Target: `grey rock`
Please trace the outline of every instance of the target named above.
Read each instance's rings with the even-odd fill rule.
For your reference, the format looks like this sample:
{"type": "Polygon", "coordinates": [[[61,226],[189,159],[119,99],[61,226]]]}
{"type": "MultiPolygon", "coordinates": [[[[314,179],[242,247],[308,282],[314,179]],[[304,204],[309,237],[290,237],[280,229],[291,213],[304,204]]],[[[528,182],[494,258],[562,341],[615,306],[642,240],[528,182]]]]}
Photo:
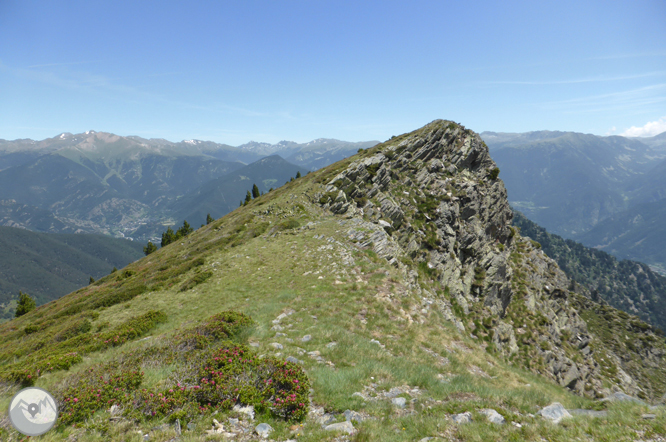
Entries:
{"type": "Polygon", "coordinates": [[[406,404],[406,399],[403,397],[397,397],[392,399],[392,404],[397,407],[400,408],[405,408],[406,404]]]}
{"type": "Polygon", "coordinates": [[[560,403],[556,402],[551,404],[537,412],[541,416],[555,423],[559,423],[562,419],[571,417],[571,415],[560,403]]]}
{"type": "Polygon", "coordinates": [[[388,398],[394,398],[398,396],[398,395],[402,393],[402,391],[400,388],[394,387],[392,388],[384,395],[388,398]]]}
{"type": "Polygon", "coordinates": [[[283,345],[279,343],[272,343],[269,345],[275,349],[283,349],[283,345]]]}
{"type": "Polygon", "coordinates": [[[348,434],[352,434],[355,432],[355,428],[351,422],[346,421],[344,422],[331,424],[326,426],[324,429],[327,431],[337,431],[344,432],[348,434]]]}
{"type": "Polygon", "coordinates": [[[254,419],[255,415],[254,407],[252,405],[242,406],[238,404],[233,407],[233,411],[243,414],[249,417],[250,421],[254,419]]]}
{"type": "Polygon", "coordinates": [[[607,417],[607,411],[603,410],[597,411],[598,410],[576,409],[569,409],[571,410],[566,410],[572,415],[581,415],[585,416],[602,418],[607,417]]]}
{"type": "Polygon", "coordinates": [[[292,356],[290,356],[286,358],[286,361],[298,364],[303,364],[303,361],[300,360],[292,356]]]}
{"type": "Polygon", "coordinates": [[[617,392],[605,398],[601,399],[601,401],[628,401],[637,403],[641,405],[645,405],[647,404],[643,401],[637,398],[633,397],[621,392],[617,392]]]}
{"type": "Polygon", "coordinates": [[[654,414],[642,414],[642,418],[648,420],[652,420],[656,418],[656,415],[654,414]]]}
{"type": "Polygon", "coordinates": [[[452,415],[451,418],[455,423],[459,424],[463,424],[467,423],[472,422],[472,416],[471,412],[463,412],[465,413],[456,414],[452,415]]]}
{"type": "Polygon", "coordinates": [[[479,411],[486,416],[489,422],[496,424],[503,424],[506,422],[503,416],[499,414],[496,410],[492,409],[483,409],[479,411]]]}
{"type": "Polygon", "coordinates": [[[327,343],[326,348],[332,348],[336,346],[337,344],[337,342],[332,342],[328,344],[327,343]]]}
{"type": "Polygon", "coordinates": [[[181,424],[179,419],[176,419],[175,424],[174,426],[176,435],[179,436],[182,434],[181,424]]]}
{"type": "Polygon", "coordinates": [[[259,436],[266,439],[273,430],[273,428],[269,425],[265,423],[261,423],[255,427],[255,431],[259,436]]]}
{"type": "Polygon", "coordinates": [[[361,414],[355,411],[349,410],[345,410],[344,414],[346,421],[352,422],[353,421],[359,422],[359,423],[363,421],[363,418],[361,414]]]}
{"type": "Polygon", "coordinates": [[[306,335],[302,337],[301,341],[303,342],[307,342],[311,340],[312,339],[311,335],[306,335]]]}
{"type": "Polygon", "coordinates": [[[336,421],[336,420],[335,416],[331,413],[325,413],[317,419],[317,422],[323,426],[329,425],[330,424],[336,421]]]}
{"type": "Polygon", "coordinates": [[[144,442],[145,441],[149,441],[150,440],[150,436],[149,434],[145,434],[143,437],[144,442]]]}
{"type": "Polygon", "coordinates": [[[187,425],[188,432],[189,431],[194,431],[196,428],[196,423],[192,422],[189,422],[187,425]]]}

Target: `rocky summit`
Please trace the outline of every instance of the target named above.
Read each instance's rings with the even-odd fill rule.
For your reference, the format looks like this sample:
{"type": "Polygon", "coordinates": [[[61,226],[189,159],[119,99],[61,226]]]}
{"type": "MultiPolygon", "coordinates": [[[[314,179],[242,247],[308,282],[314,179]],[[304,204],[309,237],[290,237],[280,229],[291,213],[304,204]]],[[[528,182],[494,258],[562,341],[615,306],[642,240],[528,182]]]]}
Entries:
{"type": "MultiPolygon", "coordinates": [[[[257,197],[226,216],[85,287],[0,326],[0,380],[4,404],[23,386],[34,385],[49,390],[60,403],[59,424],[44,440],[196,441],[200,440],[347,441],[526,440],[665,440],[666,342],[658,330],[638,318],[573,291],[571,282],[535,241],[523,237],[515,226],[500,172],[479,135],[454,122],[437,120],[414,132],[399,136],[257,197]]],[[[4,415],[0,435],[3,440],[20,439],[4,415]]]]}
{"type": "Polygon", "coordinates": [[[488,349],[549,377],[579,394],[602,398],[616,388],[646,397],[662,395],[666,386],[663,339],[656,336],[651,327],[634,317],[625,325],[605,323],[621,334],[625,328],[640,335],[625,338],[628,344],[615,348],[589,327],[584,317],[597,317],[603,308],[568,290],[570,283],[556,263],[542,252],[538,243],[522,238],[511,225],[512,214],[505,189],[486,145],[477,134],[451,122],[435,121],[421,130],[389,141],[373,153],[353,162],[328,183],[320,200],[331,211],[349,218],[351,223],[372,231],[372,235],[351,235],[354,239],[363,240],[381,257],[400,269],[412,289],[420,293],[425,303],[435,305],[464,333],[473,333],[476,338],[485,341],[488,349]],[[422,267],[428,277],[419,279],[414,267],[422,267]]]}

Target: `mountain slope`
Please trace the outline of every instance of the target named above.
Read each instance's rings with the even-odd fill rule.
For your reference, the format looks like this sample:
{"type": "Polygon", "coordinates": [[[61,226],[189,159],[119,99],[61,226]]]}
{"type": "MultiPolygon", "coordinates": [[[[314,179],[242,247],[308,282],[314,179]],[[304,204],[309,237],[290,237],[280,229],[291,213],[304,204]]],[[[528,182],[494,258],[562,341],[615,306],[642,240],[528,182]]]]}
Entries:
{"type": "Polygon", "coordinates": [[[99,235],[73,234],[48,234],[32,232],[27,230],[0,226],[0,303],[6,305],[11,299],[15,299],[20,291],[28,293],[36,300],[38,305],[46,303],[88,284],[90,277],[99,278],[108,274],[113,267],[121,268],[143,256],[141,244],[99,235]]]}
{"type": "MultiPolygon", "coordinates": [[[[43,211],[48,211],[67,227],[65,231],[99,232],[119,236],[131,236],[140,226],[169,217],[164,208],[180,197],[206,182],[243,167],[242,163],[222,161],[196,152],[191,153],[176,145],[146,144],[140,139],[130,138],[99,132],[94,132],[63,138],[71,143],[35,159],[0,172],[0,199],[13,200],[24,206],[33,206],[43,211]]],[[[50,231],[59,225],[44,219],[48,217],[42,213],[38,218],[13,214],[6,223],[43,231],[46,223],[50,231]]],[[[150,237],[156,232],[146,232],[150,237]]]]}
{"type": "Polygon", "coordinates": [[[272,188],[276,188],[297,175],[299,171],[304,175],[307,171],[286,161],[276,154],[259,160],[236,171],[206,183],[181,198],[170,209],[176,219],[188,220],[194,226],[204,223],[208,214],[215,218],[225,215],[238,207],[240,201],[244,201],[247,191],[252,191],[252,187],[255,183],[261,192],[266,193],[272,188]]]}
{"type": "Polygon", "coordinates": [[[640,204],[630,208],[626,211],[616,214],[598,224],[591,230],[581,235],[576,236],[577,240],[589,246],[608,252],[621,259],[639,260],[651,265],[663,274],[666,274],[666,222],[666,199],[662,199],[655,202],[640,204]]]}
{"type": "Polygon", "coordinates": [[[639,177],[651,168],[658,154],[641,142],[621,137],[601,137],[572,133],[566,133],[555,138],[532,142],[502,143],[495,147],[491,137],[487,140],[496,161],[502,172],[502,179],[506,184],[512,205],[523,212],[530,219],[552,232],[569,238],[578,233],[585,232],[602,220],[629,207],[630,202],[625,199],[626,187],[630,181],[639,177]]]}
{"type": "Polygon", "coordinates": [[[1,398],[6,401],[22,383],[48,387],[63,404],[63,420],[51,439],[128,440],[140,431],[150,439],[168,440],[178,436],[171,422],[182,424],[182,440],[226,438],[258,440],[252,433],[258,423],[270,423],[272,440],[420,440],[428,436],[449,440],[572,440],[586,434],[600,440],[623,440],[639,434],[653,436],[666,425],[666,411],[656,408],[654,421],[640,418],[648,406],[593,401],[618,389],[655,401],[666,391],[665,341],[638,319],[567,290],[569,281],[555,263],[509,225],[512,214],[502,181],[495,178],[495,166],[480,136],[454,123],[438,120],[412,133],[406,134],[280,187],[116,273],[0,327],[0,377],[6,386],[1,398]],[[608,407],[603,421],[580,416],[555,426],[534,414],[554,400],[570,408],[608,407]],[[486,419],[490,409],[516,425],[496,425],[486,419]],[[255,326],[239,334],[238,326],[249,315],[255,326]],[[254,405],[254,421],[239,406],[254,405]],[[285,409],[301,414],[290,423],[285,409]],[[472,418],[472,423],[457,426],[455,419],[472,418]],[[312,396],[304,399],[300,387],[312,396]]]}
{"type": "Polygon", "coordinates": [[[625,260],[619,261],[613,256],[603,251],[586,247],[571,240],[566,240],[556,235],[548,233],[545,229],[532,222],[519,212],[516,212],[512,223],[520,229],[521,235],[531,238],[539,243],[546,254],[555,260],[568,277],[584,287],[588,295],[598,302],[605,302],[616,308],[635,315],[661,329],[666,331],[666,278],[652,271],[646,264],[625,260]]]}

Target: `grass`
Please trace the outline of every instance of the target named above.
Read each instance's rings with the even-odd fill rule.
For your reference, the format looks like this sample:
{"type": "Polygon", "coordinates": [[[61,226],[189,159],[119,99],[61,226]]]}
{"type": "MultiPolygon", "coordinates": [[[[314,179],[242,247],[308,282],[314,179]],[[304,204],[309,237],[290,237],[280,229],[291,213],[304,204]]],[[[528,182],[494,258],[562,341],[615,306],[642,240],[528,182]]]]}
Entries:
{"type": "MultiPolygon", "coordinates": [[[[594,402],[576,395],[544,378],[506,362],[484,350],[484,341],[460,334],[437,308],[424,309],[420,295],[405,289],[401,272],[373,254],[359,249],[348,240],[343,218],[324,213],[318,202],[323,183],[349,162],[345,161],[285,185],[201,229],[129,266],[130,273],[120,272],[0,327],[0,369],[25,359],[31,349],[67,332],[86,336],[108,323],[102,333],[154,310],[163,313],[167,319],[121,346],[90,352],[68,370],[53,371],[38,378],[34,384],[54,392],[92,368],[128,358],[134,351],[143,354],[141,388],[162,389],[178,375],[180,366],[167,358],[161,358],[153,353],[186,330],[201,327],[207,317],[225,311],[235,311],[252,318],[254,325],[237,336],[238,341],[254,344],[253,351],[259,357],[298,358],[311,383],[313,404],[335,414],[340,422],[343,410],[353,409],[373,418],[355,424],[357,441],[393,441],[416,440],[430,436],[463,440],[568,440],[584,437],[600,440],[629,440],[630,433],[659,434],[666,424],[666,414],[660,409],[652,422],[639,419],[644,407],[611,403],[607,420],[577,418],[556,426],[528,415],[556,400],[569,408],[590,408],[594,402]],[[478,410],[493,407],[510,422],[502,427],[487,423],[478,410]],[[405,410],[396,410],[385,396],[392,388],[399,388],[408,405],[405,410]],[[473,412],[474,423],[456,427],[446,416],[467,411],[473,412]],[[25,327],[39,323],[39,330],[26,335],[25,327]],[[357,392],[368,392],[371,400],[352,395],[357,392]],[[98,304],[100,299],[119,299],[117,303],[98,304]],[[71,309],[65,320],[54,318],[71,309]],[[522,429],[512,425],[511,421],[523,424],[522,429]]],[[[176,437],[172,425],[155,432],[152,428],[169,422],[167,418],[141,419],[109,423],[109,411],[99,410],[79,428],[61,427],[41,438],[45,441],[143,440],[137,432],[150,433],[151,440],[166,441],[176,437]]],[[[267,422],[276,430],[270,437],[278,441],[296,437],[300,442],[334,440],[337,435],[323,430],[312,418],[301,420],[293,432],[292,424],[269,414],[261,414],[254,423],[267,422]]],[[[182,441],[202,440],[202,431],[208,428],[213,417],[208,411],[191,418],[198,430],[183,433],[182,441]]],[[[6,407],[18,387],[6,383],[0,395],[0,406],[6,407]]],[[[481,268],[473,275],[480,286],[484,277],[481,268]]],[[[420,266],[421,276],[431,276],[431,268],[420,266]]],[[[377,151],[374,147],[360,154],[367,157],[377,151]]],[[[15,437],[16,433],[5,431],[0,437],[15,437]]],[[[227,411],[215,416],[222,423],[227,411]]]]}

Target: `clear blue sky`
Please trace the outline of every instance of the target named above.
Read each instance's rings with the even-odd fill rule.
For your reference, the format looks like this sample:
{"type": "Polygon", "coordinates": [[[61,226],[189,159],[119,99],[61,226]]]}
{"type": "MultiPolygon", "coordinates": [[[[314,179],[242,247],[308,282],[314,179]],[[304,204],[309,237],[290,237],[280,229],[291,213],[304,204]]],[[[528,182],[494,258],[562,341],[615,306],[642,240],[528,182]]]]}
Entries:
{"type": "Polygon", "coordinates": [[[453,119],[476,131],[569,130],[595,134],[624,133],[639,135],[666,129],[666,0],[596,1],[328,1],[318,0],[286,1],[56,1],[0,0],[0,138],[46,138],[64,132],[100,131],[178,140],[196,138],[237,145],[251,140],[273,142],[285,139],[302,142],[323,136],[353,141],[388,138],[417,128],[437,118],[453,119]]]}

